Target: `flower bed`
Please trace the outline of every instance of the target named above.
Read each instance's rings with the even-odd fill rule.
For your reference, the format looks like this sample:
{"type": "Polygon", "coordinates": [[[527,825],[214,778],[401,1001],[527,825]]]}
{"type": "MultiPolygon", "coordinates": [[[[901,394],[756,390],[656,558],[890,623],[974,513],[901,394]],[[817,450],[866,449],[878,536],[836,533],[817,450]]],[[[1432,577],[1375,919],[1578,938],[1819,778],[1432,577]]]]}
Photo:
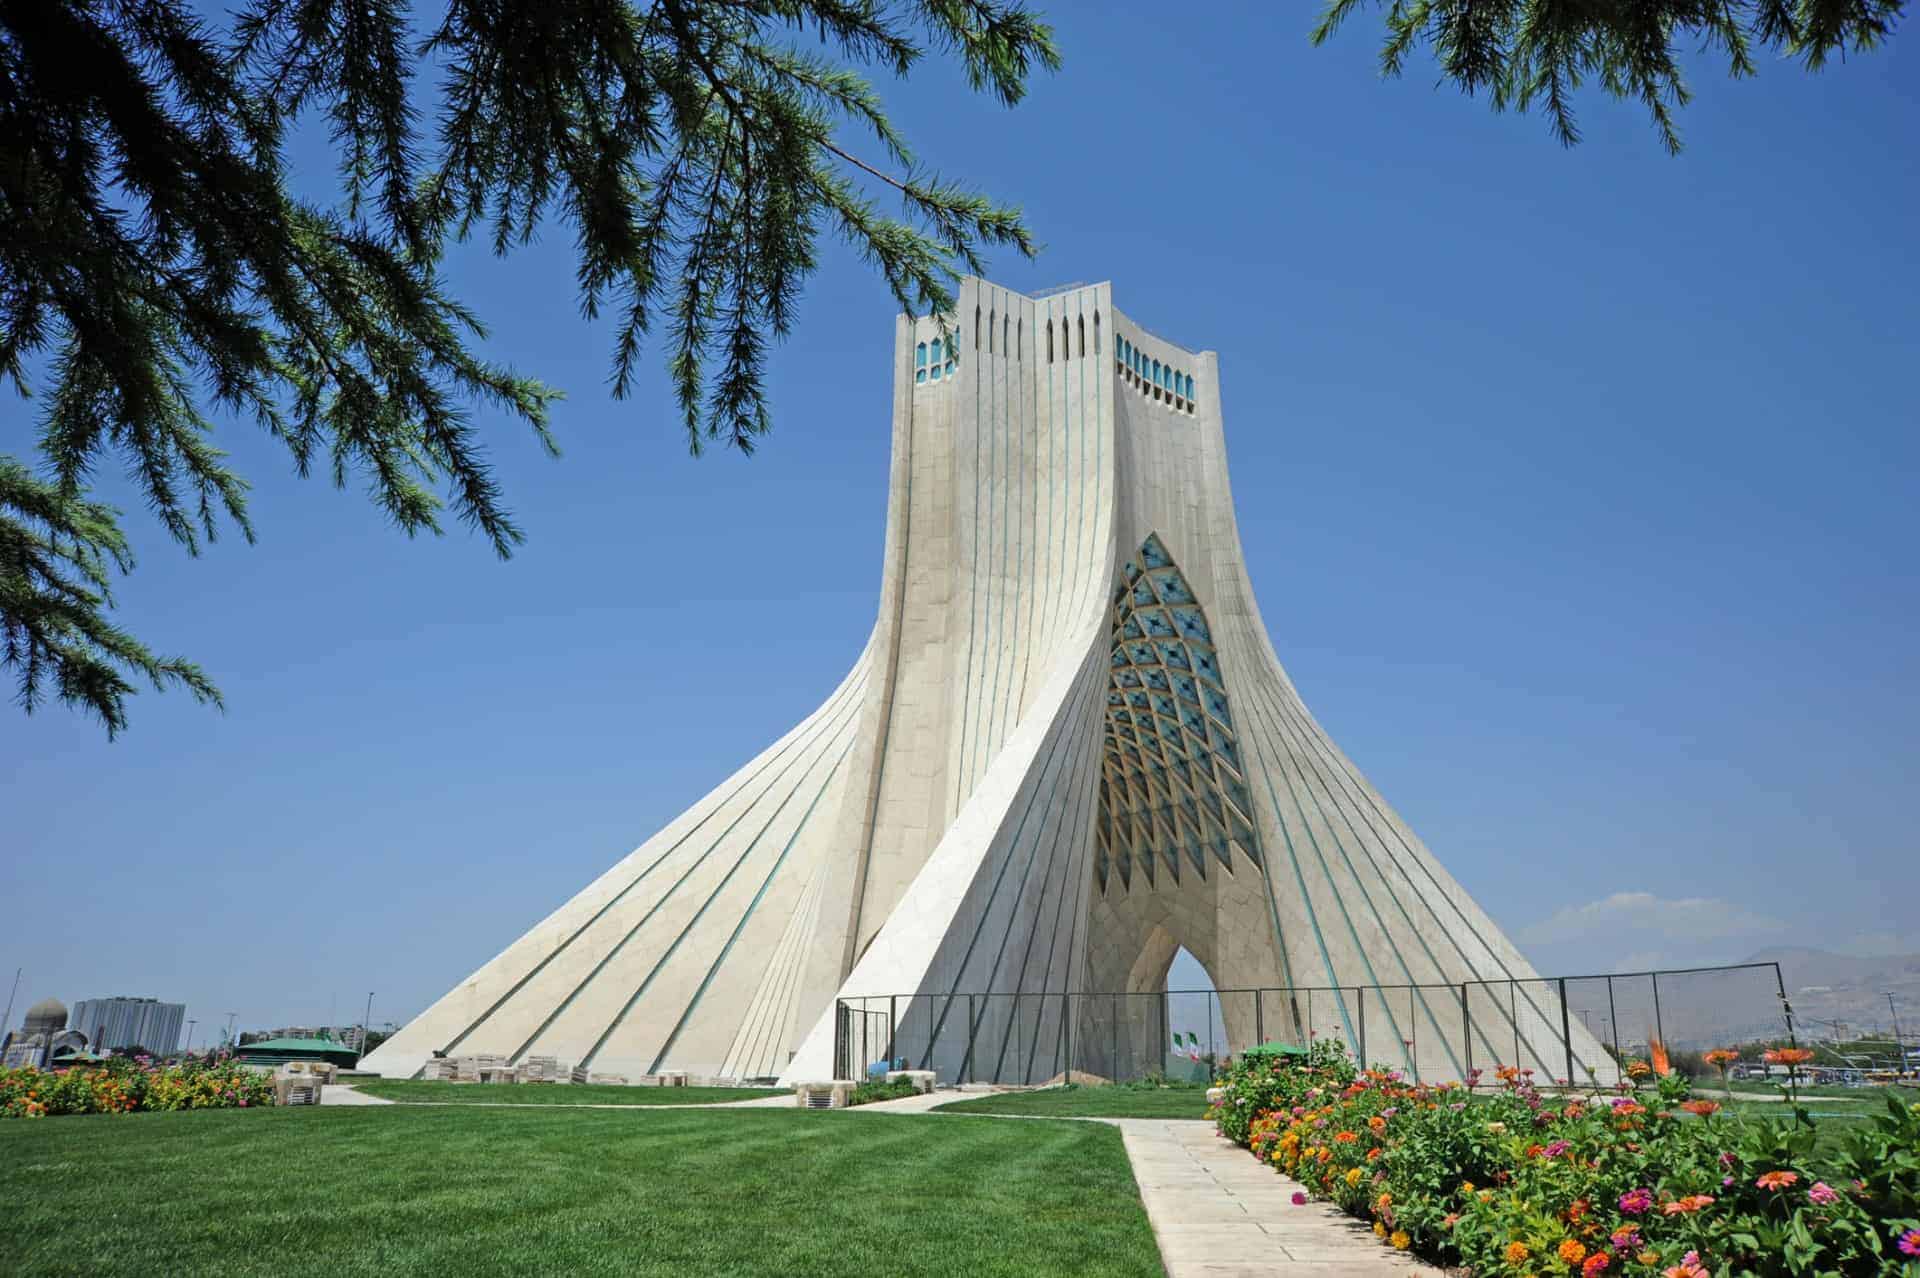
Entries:
{"type": "Polygon", "coordinates": [[[1482,1088],[1477,1070],[1466,1085],[1412,1085],[1397,1071],[1357,1070],[1338,1044],[1322,1041],[1302,1066],[1256,1057],[1240,1062],[1223,1081],[1211,1115],[1223,1133],[1319,1195],[1368,1220],[1386,1244],[1482,1275],[1695,1278],[1784,1275],[1903,1275],[1920,1278],[1920,1109],[1889,1096],[1886,1112],[1854,1127],[1835,1152],[1815,1156],[1815,1120],[1796,1105],[1779,1107],[1785,1122],[1748,1118],[1690,1093],[1688,1079],[1673,1073],[1611,1092],[1547,1097],[1534,1087],[1530,1071],[1501,1067],[1494,1088],[1482,1088]]]}
{"type": "Polygon", "coordinates": [[[227,1058],[162,1066],[143,1058],[113,1058],[98,1065],[47,1071],[29,1067],[0,1070],[0,1118],[26,1118],[78,1114],[264,1106],[274,1105],[275,1095],[271,1076],[227,1058]]]}

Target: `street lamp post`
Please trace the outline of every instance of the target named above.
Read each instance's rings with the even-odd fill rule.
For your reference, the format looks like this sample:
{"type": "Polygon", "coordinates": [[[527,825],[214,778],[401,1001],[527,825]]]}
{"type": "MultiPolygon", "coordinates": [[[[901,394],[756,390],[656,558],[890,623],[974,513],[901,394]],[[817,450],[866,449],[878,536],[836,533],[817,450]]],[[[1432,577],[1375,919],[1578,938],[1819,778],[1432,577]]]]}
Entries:
{"type": "Polygon", "coordinates": [[[189,1019],[187,1023],[188,1027],[188,1041],[186,1051],[186,1055],[191,1056],[194,1037],[194,1031],[198,1021],[194,1019],[189,1019]]]}

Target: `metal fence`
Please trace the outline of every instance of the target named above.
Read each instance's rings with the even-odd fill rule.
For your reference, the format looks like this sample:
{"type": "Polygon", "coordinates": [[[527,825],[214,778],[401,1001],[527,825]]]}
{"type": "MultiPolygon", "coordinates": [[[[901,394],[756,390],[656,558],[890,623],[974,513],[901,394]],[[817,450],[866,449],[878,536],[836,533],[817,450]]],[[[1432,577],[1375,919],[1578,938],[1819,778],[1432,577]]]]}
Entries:
{"type": "Polygon", "coordinates": [[[858,1077],[876,1062],[904,1060],[954,1083],[1040,1084],[1079,1074],[1124,1082],[1152,1075],[1204,1078],[1221,1062],[1256,1044],[1278,1042],[1307,1046],[1322,1038],[1338,1041],[1367,1063],[1401,1069],[1420,1082],[1453,1081],[1506,1064],[1533,1070],[1538,1080],[1607,1086],[1619,1081],[1625,1060],[1646,1057],[1658,1043],[1684,1068],[1692,1054],[1731,1043],[1794,1038],[1792,1016],[1776,962],[1623,974],[1390,986],[1334,986],[1121,993],[932,991],[838,999],[835,1048],[836,1077],[858,1077]]]}

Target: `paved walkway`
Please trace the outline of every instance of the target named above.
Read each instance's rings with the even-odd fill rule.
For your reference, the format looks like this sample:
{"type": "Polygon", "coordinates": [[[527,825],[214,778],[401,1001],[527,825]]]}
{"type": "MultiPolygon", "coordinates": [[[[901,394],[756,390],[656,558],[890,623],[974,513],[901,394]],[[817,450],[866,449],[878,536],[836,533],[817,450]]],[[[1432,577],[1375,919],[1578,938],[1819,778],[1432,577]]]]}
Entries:
{"type": "Polygon", "coordinates": [[[1215,1134],[1212,1123],[1201,1121],[1117,1119],[1170,1278],[1396,1278],[1402,1274],[1439,1278],[1443,1271],[1388,1249],[1361,1222],[1322,1202],[1294,1206],[1290,1196],[1302,1186],[1258,1162],[1244,1149],[1215,1134]]]}

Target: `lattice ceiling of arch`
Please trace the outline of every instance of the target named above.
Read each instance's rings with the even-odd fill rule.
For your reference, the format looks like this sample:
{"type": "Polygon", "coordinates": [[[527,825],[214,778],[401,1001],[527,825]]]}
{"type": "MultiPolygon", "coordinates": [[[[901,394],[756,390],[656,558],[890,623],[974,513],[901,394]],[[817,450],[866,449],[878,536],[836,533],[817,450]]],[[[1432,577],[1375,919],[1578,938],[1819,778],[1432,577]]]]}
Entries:
{"type": "Polygon", "coordinates": [[[1124,891],[1133,889],[1138,875],[1152,888],[1166,875],[1177,885],[1183,875],[1235,870],[1234,850],[1257,868],[1261,859],[1243,761],[1211,631],[1193,592],[1156,535],[1150,535],[1136,557],[1125,566],[1125,582],[1115,595],[1099,818],[1096,824],[1095,876],[1101,892],[1116,878],[1124,891]]]}

